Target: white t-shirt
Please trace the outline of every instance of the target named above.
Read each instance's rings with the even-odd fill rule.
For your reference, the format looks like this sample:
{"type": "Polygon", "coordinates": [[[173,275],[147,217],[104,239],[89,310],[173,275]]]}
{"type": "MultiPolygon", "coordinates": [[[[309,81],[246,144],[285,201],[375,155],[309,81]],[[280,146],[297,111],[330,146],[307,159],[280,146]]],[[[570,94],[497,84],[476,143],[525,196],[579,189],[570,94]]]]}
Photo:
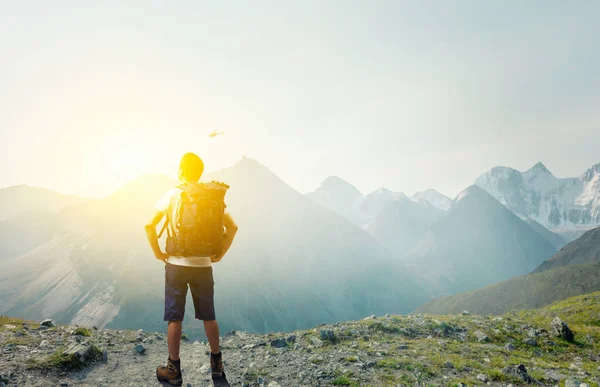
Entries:
{"type": "MultiPolygon", "coordinates": [[[[177,187],[171,189],[164,195],[159,200],[155,205],[156,209],[166,215],[170,212],[171,219],[176,219],[176,212],[181,200],[181,189],[177,187]]],[[[179,266],[198,267],[211,267],[211,261],[210,257],[190,257],[170,256],[167,260],[168,263],[179,266]]],[[[172,227],[177,227],[174,223],[172,227]]]]}

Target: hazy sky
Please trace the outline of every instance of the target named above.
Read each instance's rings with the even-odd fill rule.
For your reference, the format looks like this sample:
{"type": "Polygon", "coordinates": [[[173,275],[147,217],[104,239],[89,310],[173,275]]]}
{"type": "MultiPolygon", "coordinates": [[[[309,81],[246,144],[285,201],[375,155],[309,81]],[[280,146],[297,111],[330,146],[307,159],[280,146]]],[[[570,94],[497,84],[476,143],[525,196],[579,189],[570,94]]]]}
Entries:
{"type": "Polygon", "coordinates": [[[366,193],[382,186],[409,193],[431,187],[453,196],[491,166],[506,165],[525,170],[541,159],[557,176],[577,176],[600,159],[600,1],[527,1],[250,1],[246,2],[78,1],[2,1],[0,20],[0,187],[24,183],[85,195],[104,196],[141,173],[158,172],[174,175],[181,153],[194,150],[204,157],[209,170],[231,166],[243,153],[267,165],[284,180],[302,192],[314,190],[327,175],[339,175],[366,193]],[[214,129],[227,134],[212,141],[206,135],[214,129]]]}

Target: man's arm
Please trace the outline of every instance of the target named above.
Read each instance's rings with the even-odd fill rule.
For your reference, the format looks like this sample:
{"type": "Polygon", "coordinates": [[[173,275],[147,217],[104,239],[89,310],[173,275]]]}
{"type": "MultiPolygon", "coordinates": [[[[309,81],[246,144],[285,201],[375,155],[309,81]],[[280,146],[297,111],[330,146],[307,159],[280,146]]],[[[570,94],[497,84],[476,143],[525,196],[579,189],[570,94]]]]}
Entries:
{"type": "Polygon", "coordinates": [[[219,262],[227,252],[231,246],[238,230],[238,227],[231,215],[227,213],[224,218],[224,226],[226,230],[226,238],[223,242],[223,250],[221,255],[210,258],[212,262],[219,262]]]}
{"type": "Polygon", "coordinates": [[[158,260],[165,261],[168,257],[168,255],[162,252],[160,249],[156,228],[160,222],[164,215],[161,211],[157,211],[150,221],[145,227],[146,236],[155,256],[158,260]]]}

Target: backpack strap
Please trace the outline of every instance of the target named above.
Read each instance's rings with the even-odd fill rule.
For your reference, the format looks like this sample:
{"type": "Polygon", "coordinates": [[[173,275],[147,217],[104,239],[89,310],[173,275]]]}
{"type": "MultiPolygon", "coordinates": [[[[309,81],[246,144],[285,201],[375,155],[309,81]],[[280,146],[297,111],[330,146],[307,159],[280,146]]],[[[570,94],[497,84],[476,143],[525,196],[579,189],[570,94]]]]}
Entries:
{"type": "MultiPolygon", "coordinates": [[[[170,208],[169,209],[166,214],[166,218],[162,228],[161,229],[160,233],[158,235],[159,240],[163,234],[166,229],[167,233],[167,236],[170,237],[174,235],[175,231],[171,217],[172,212],[170,208]]],[[[181,184],[176,187],[177,188],[181,189],[183,193],[184,192],[186,188],[186,184],[181,184]]]]}
{"type": "Polygon", "coordinates": [[[158,237],[159,240],[166,229],[167,231],[168,236],[170,236],[170,232],[168,230],[169,220],[169,216],[167,213],[167,216],[163,225],[160,232],[159,233],[157,237],[158,237]]]}

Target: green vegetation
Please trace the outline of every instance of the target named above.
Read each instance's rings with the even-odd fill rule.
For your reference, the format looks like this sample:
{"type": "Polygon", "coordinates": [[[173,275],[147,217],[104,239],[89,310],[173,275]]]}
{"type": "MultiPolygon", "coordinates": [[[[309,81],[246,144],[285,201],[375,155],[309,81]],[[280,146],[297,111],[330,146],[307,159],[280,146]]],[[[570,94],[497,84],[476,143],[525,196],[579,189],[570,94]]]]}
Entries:
{"type": "Polygon", "coordinates": [[[75,330],[73,333],[73,335],[77,335],[86,337],[90,337],[91,336],[91,332],[89,329],[78,327],[80,328],[75,329],[75,330]]]}
{"type": "Polygon", "coordinates": [[[467,309],[470,313],[482,315],[493,314],[499,315],[514,310],[523,310],[540,308],[561,300],[580,295],[600,291],[600,262],[587,264],[566,266],[518,277],[474,291],[438,299],[417,308],[417,313],[446,314],[457,314],[467,309]]]}
{"type": "MultiPolygon", "coordinates": [[[[57,369],[63,371],[67,371],[75,369],[79,369],[85,366],[85,364],[81,362],[79,358],[73,354],[65,354],[66,347],[62,347],[45,358],[39,360],[35,359],[31,359],[29,365],[31,368],[48,370],[51,369],[57,369]]],[[[95,345],[91,344],[91,349],[87,361],[92,362],[98,361],[102,359],[102,352],[95,345]]]]}
{"type": "Polygon", "coordinates": [[[336,378],[332,381],[332,385],[339,386],[346,386],[357,387],[359,386],[356,382],[352,381],[347,377],[343,376],[341,376],[336,378]]]}

